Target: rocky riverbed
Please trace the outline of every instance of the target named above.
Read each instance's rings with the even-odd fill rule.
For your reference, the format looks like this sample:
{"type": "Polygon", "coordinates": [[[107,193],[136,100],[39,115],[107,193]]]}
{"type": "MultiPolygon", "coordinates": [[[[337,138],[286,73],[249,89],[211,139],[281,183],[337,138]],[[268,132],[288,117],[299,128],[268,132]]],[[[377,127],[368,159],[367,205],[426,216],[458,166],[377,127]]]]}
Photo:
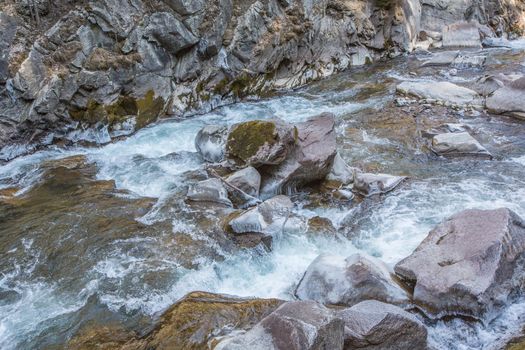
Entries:
{"type": "Polygon", "coordinates": [[[462,50],[449,56],[486,57],[482,66],[457,67],[448,62],[437,65],[424,64],[444,52],[416,54],[344,72],[301,89],[268,99],[235,104],[195,118],[167,120],[146,128],[125,139],[101,147],[55,146],[10,161],[0,168],[1,294],[0,338],[6,348],[202,348],[239,349],[256,343],[293,342],[298,349],[315,348],[316,341],[334,341],[328,347],[368,348],[378,342],[382,348],[430,347],[437,349],[499,349],[523,331],[525,307],[522,291],[524,238],[525,196],[525,123],[514,115],[494,115],[484,107],[483,88],[520,89],[503,78],[514,81],[524,72],[525,53],[520,47],[462,50]],[[315,329],[315,338],[284,339],[278,330],[284,316],[297,334],[315,329]],[[420,84],[431,86],[419,94],[409,89],[420,84]],[[469,99],[449,101],[447,97],[461,98],[464,91],[469,99]],[[399,338],[393,327],[408,330],[399,338]],[[393,306],[370,304],[370,298],[393,306]],[[443,91],[440,82],[449,83],[443,91]]]}

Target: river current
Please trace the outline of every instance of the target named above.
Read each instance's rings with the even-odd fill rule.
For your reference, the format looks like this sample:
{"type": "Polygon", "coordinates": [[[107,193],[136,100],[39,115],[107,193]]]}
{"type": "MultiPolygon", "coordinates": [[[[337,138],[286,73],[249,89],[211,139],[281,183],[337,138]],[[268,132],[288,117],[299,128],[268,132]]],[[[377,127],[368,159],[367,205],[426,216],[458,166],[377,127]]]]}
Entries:
{"type": "MultiPolygon", "coordinates": [[[[451,72],[449,67],[420,67],[417,57],[404,58],[350,70],[319,82],[263,100],[245,102],[220,108],[210,113],[182,120],[169,118],[127,137],[101,146],[89,146],[80,142],[73,146],[54,146],[13,160],[0,166],[0,345],[2,349],[61,348],[80,327],[91,322],[101,324],[118,321],[133,329],[141,329],[188,292],[198,290],[242,296],[292,298],[293,289],[310,263],[322,252],[347,256],[359,251],[375,256],[392,266],[412,252],[434,226],[452,214],[467,208],[509,208],[525,218],[525,122],[506,117],[489,115],[482,111],[447,111],[443,108],[402,107],[413,110],[414,117],[399,114],[401,107],[395,107],[395,85],[404,80],[447,80],[467,86],[483,74],[498,72],[525,73],[525,55],[519,50],[485,50],[488,58],[484,68],[466,68],[451,72]],[[285,232],[274,239],[272,250],[238,248],[215,229],[218,214],[213,209],[189,206],[184,201],[184,190],[188,183],[202,175],[203,163],[196,154],[194,139],[199,129],[208,124],[229,124],[256,119],[280,118],[288,122],[298,122],[325,111],[336,114],[339,153],[349,164],[369,171],[409,176],[409,180],[396,190],[382,197],[363,200],[328,200],[317,193],[315,188],[307,188],[292,197],[297,212],[308,217],[321,216],[330,219],[338,232],[334,235],[318,236],[285,232]],[[449,159],[438,157],[428,150],[423,133],[430,128],[440,127],[444,123],[461,124],[495,156],[493,160],[465,158],[449,159]]],[[[498,349],[513,335],[519,334],[525,313],[525,299],[510,305],[493,323],[485,325],[459,320],[440,321],[429,325],[429,342],[437,349],[498,349]]],[[[75,139],[108,140],[107,130],[101,129],[70,136],[75,139]]]]}

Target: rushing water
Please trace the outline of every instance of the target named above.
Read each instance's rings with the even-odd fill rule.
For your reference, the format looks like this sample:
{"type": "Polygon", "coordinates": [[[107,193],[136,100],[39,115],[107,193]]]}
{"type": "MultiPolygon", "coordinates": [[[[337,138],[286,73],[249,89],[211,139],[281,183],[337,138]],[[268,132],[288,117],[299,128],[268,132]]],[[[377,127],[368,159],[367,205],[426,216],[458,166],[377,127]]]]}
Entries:
{"type": "MultiPolygon", "coordinates": [[[[525,218],[525,123],[516,120],[473,112],[447,112],[443,109],[431,109],[415,117],[400,114],[401,109],[393,105],[396,83],[406,79],[449,80],[466,84],[485,72],[466,68],[453,75],[441,68],[418,68],[417,60],[413,58],[353,70],[285,95],[262,101],[242,103],[219,109],[206,115],[184,120],[168,120],[142,130],[127,139],[96,148],[72,147],[54,147],[16,159],[0,167],[0,227],[0,343],[3,349],[15,349],[60,347],[80,327],[89,322],[103,323],[117,320],[137,329],[148,323],[187,292],[201,290],[244,296],[292,298],[292,290],[310,263],[321,253],[348,255],[360,250],[380,258],[391,266],[411,253],[434,226],[445,218],[462,209],[509,207],[525,218]],[[368,170],[409,176],[410,180],[395,191],[381,198],[362,201],[319,201],[313,188],[293,197],[297,212],[308,217],[319,215],[330,219],[339,232],[334,237],[287,233],[275,238],[272,250],[237,248],[216,228],[217,209],[192,207],[183,202],[184,185],[202,176],[202,163],[195,151],[194,138],[199,129],[206,124],[230,124],[251,119],[280,118],[289,122],[297,122],[324,111],[336,113],[339,151],[348,163],[368,170]],[[494,154],[494,160],[438,158],[428,151],[421,133],[446,122],[462,123],[494,154]]],[[[490,325],[470,324],[460,320],[443,321],[430,325],[430,343],[438,349],[498,349],[507,338],[520,331],[525,313],[525,301],[513,304],[490,325]]],[[[486,70],[524,72],[522,52],[490,51],[486,70]]]]}

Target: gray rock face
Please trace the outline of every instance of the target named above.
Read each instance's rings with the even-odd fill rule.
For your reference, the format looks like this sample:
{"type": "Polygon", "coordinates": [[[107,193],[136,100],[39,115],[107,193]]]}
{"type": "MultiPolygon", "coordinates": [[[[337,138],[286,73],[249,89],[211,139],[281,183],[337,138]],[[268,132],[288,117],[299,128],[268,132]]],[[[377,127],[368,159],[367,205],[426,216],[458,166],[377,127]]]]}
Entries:
{"type": "Polygon", "coordinates": [[[339,256],[323,255],[316,258],[308,268],[298,286],[295,293],[300,300],[313,300],[325,304],[351,306],[363,301],[371,299],[390,303],[401,304],[408,302],[407,294],[392,280],[388,267],[379,260],[359,254],[355,254],[345,259],[339,256]]]}
{"type": "Polygon", "coordinates": [[[482,106],[483,104],[479,95],[473,90],[447,82],[424,82],[426,81],[412,82],[407,81],[397,85],[397,91],[406,95],[411,95],[419,98],[439,101],[448,104],[459,106],[482,106]]]}
{"type": "Polygon", "coordinates": [[[226,178],[226,182],[245,192],[245,193],[258,198],[261,181],[261,176],[255,168],[251,167],[247,167],[236,172],[226,178]]]}
{"type": "Polygon", "coordinates": [[[198,152],[204,160],[212,163],[221,161],[224,159],[227,130],[226,126],[208,125],[201,129],[198,133],[195,140],[195,146],[198,152]]]}
{"type": "Polygon", "coordinates": [[[400,176],[396,176],[385,174],[379,174],[363,173],[357,172],[354,179],[353,190],[358,193],[366,197],[379,194],[383,194],[391,191],[394,189],[406,179],[406,177],[400,176]]]}
{"type": "Polygon", "coordinates": [[[204,4],[204,0],[164,0],[173,10],[182,15],[188,15],[193,14],[203,9],[204,4]]]}
{"type": "Polygon", "coordinates": [[[475,139],[467,132],[460,132],[458,133],[449,133],[439,134],[433,137],[432,142],[432,147],[433,151],[441,155],[450,156],[491,156],[489,152],[475,139]]]}
{"type": "Polygon", "coordinates": [[[180,21],[175,18],[172,14],[164,12],[153,14],[150,18],[149,23],[145,30],[147,36],[150,41],[154,41],[158,43],[170,53],[175,55],[181,51],[194,45],[198,42],[198,38],[180,21]]]}
{"type": "Polygon", "coordinates": [[[507,85],[496,90],[492,95],[487,98],[486,103],[487,108],[490,112],[498,114],[506,114],[521,119],[525,119],[525,77],[522,77],[511,82],[507,85]]]}
{"type": "Polygon", "coordinates": [[[447,26],[443,28],[443,47],[448,48],[452,47],[469,48],[482,48],[481,39],[478,27],[476,23],[470,22],[459,22],[447,26]]]}
{"type": "Polygon", "coordinates": [[[297,124],[297,141],[295,146],[291,151],[284,162],[273,168],[266,170],[268,176],[264,178],[261,193],[266,194],[279,193],[292,191],[297,187],[310,182],[323,179],[328,175],[331,170],[336,153],[335,117],[329,113],[325,113],[318,116],[314,117],[303,123],[297,124]]]}
{"type": "Polygon", "coordinates": [[[335,317],[332,311],[321,305],[310,301],[302,301],[300,302],[288,302],[282,305],[246,333],[220,342],[215,349],[220,350],[244,350],[248,349],[259,350],[273,349],[278,350],[321,350],[325,349],[336,350],[343,350],[344,325],[341,318],[335,317]]]}
{"type": "Polygon", "coordinates": [[[12,43],[17,30],[17,25],[15,19],[9,16],[2,12],[0,12],[0,33],[2,33],[0,40],[0,84],[4,84],[8,77],[9,55],[10,47],[12,43]]]}
{"type": "Polygon", "coordinates": [[[427,332],[426,328],[416,317],[400,308],[392,305],[373,300],[364,301],[348,309],[343,310],[337,313],[337,316],[341,317],[345,323],[345,349],[387,350],[427,350],[427,332]]]}
{"type": "Polygon", "coordinates": [[[188,190],[187,196],[188,200],[196,202],[207,202],[223,204],[229,206],[233,205],[228,197],[228,193],[221,180],[213,178],[207,180],[201,181],[196,184],[190,186],[188,190]]]}
{"type": "Polygon", "coordinates": [[[435,228],[413,253],[395,266],[395,272],[405,281],[414,287],[413,298],[414,302],[431,317],[441,317],[447,315],[465,315],[489,321],[497,315],[500,308],[506,305],[521,291],[524,282],[523,255],[525,248],[525,222],[516,214],[508,209],[503,208],[494,210],[466,210],[451,217],[435,228]]]}
{"type": "Polygon", "coordinates": [[[283,195],[279,195],[265,201],[257,206],[246,211],[236,218],[232,220],[229,224],[233,232],[240,234],[245,233],[262,233],[267,235],[280,234],[283,230],[295,232],[304,230],[306,226],[306,220],[292,213],[293,205],[289,197],[283,195]]]}

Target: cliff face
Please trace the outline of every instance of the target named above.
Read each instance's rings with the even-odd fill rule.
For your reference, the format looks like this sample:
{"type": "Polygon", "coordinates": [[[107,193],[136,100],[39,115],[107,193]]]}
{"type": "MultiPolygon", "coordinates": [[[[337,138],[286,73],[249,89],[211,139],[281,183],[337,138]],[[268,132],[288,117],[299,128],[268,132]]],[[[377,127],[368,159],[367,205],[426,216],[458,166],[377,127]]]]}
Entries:
{"type": "Polygon", "coordinates": [[[277,89],[295,87],[344,69],[352,65],[360,65],[379,58],[412,51],[420,30],[437,31],[444,25],[461,20],[475,20],[492,28],[491,36],[520,32],[524,4],[513,0],[478,1],[474,0],[229,0],[104,0],[82,1],[60,0],[7,0],[0,7],[0,147],[0,156],[5,160],[18,155],[14,145],[21,143],[44,144],[60,140],[73,130],[107,127],[113,137],[144,126],[165,115],[182,116],[205,111],[249,95],[264,96],[277,89]]]}

